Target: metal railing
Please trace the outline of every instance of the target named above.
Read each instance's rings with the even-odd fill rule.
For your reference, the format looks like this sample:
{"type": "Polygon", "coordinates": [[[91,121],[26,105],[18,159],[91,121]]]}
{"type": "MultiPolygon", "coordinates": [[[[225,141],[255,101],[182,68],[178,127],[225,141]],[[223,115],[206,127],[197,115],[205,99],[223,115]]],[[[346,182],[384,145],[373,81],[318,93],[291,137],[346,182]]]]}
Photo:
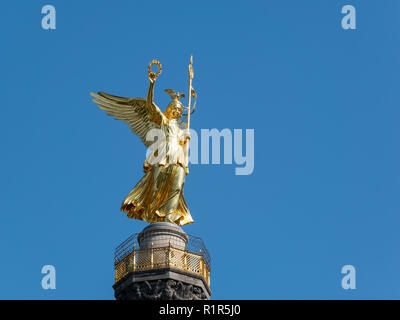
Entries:
{"type": "Polygon", "coordinates": [[[115,262],[115,282],[117,282],[130,272],[163,268],[174,268],[199,275],[205,279],[206,283],[210,286],[210,274],[209,257],[208,252],[206,252],[207,256],[203,256],[203,252],[200,248],[199,254],[176,248],[175,248],[170,245],[166,247],[149,248],[136,250],[136,246],[134,242],[131,250],[117,250],[127,245],[134,238],[130,237],[122,244],[117,248],[115,262]]]}
{"type": "MultiPolygon", "coordinates": [[[[202,256],[208,268],[211,269],[211,258],[207,249],[202,239],[198,237],[189,234],[185,234],[188,236],[188,241],[185,247],[185,250],[192,253],[197,254],[202,256]]],[[[115,249],[115,261],[117,262],[123,259],[132,252],[134,248],[140,248],[140,243],[139,245],[138,239],[139,233],[135,233],[130,236],[115,249]]]]}

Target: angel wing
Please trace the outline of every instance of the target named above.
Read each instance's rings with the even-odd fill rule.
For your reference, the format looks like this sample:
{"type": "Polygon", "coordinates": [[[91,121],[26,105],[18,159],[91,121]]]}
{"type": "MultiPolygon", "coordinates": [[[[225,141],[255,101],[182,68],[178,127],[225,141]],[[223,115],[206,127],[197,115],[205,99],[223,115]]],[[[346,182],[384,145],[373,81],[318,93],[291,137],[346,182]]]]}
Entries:
{"type": "Polygon", "coordinates": [[[132,132],[140,137],[143,143],[148,147],[154,142],[152,141],[147,141],[146,138],[147,133],[152,129],[157,128],[159,129],[163,114],[153,101],[149,109],[146,99],[142,98],[128,98],[107,94],[103,92],[98,92],[98,94],[90,93],[94,98],[93,101],[97,104],[99,108],[107,112],[108,115],[114,116],[115,119],[119,120],[123,120],[123,122],[128,124],[132,132]]]}

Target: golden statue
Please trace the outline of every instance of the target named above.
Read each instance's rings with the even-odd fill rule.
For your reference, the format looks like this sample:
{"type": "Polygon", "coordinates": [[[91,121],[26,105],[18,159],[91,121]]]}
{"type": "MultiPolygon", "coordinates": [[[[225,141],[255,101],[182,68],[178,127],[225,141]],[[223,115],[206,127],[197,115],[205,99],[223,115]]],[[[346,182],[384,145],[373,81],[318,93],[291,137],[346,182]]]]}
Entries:
{"type": "Polygon", "coordinates": [[[149,141],[148,134],[153,129],[161,130],[166,139],[160,139],[158,149],[147,156],[143,166],[144,175],[123,201],[121,211],[125,212],[129,218],[139,219],[150,223],[159,222],[171,222],[181,226],[193,222],[191,215],[184,198],[183,191],[185,177],[188,173],[188,142],[190,138],[189,130],[190,122],[190,114],[194,112],[195,105],[190,110],[191,97],[197,98],[192,86],[193,71],[191,58],[189,68],[189,88],[188,105],[186,109],[179,100],[186,96],[170,89],[164,90],[173,98],[163,114],[153,100],[154,83],[161,72],[161,64],[153,59],[148,68],[148,77],[150,81],[147,98],[128,98],[111,95],[101,92],[97,94],[91,93],[99,108],[106,111],[108,115],[114,116],[118,120],[122,120],[129,125],[133,133],[140,137],[146,147],[151,148],[154,141],[149,141]],[[158,67],[158,72],[154,73],[151,69],[155,63],[158,67]],[[187,119],[186,128],[183,127],[185,118],[187,119]],[[183,114],[184,109],[187,113],[183,114]]]}

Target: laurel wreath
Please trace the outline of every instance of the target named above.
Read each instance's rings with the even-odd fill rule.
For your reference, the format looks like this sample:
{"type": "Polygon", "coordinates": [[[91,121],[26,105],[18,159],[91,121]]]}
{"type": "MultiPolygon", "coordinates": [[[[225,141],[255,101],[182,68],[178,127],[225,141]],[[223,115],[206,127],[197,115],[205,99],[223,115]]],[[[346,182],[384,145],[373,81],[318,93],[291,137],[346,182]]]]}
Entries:
{"type": "Polygon", "coordinates": [[[155,79],[161,74],[162,68],[161,63],[157,60],[152,60],[148,67],[148,70],[149,76],[155,79]],[[156,64],[158,69],[158,72],[156,73],[154,73],[151,69],[154,64],[156,64]]]}

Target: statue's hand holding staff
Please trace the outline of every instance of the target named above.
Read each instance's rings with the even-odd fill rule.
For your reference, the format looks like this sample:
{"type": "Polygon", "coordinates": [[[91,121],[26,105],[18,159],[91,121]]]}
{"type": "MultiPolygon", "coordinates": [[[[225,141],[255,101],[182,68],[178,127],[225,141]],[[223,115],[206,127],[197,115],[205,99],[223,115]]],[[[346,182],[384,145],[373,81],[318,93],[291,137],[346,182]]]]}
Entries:
{"type": "Polygon", "coordinates": [[[184,131],[183,136],[186,143],[189,139],[190,141],[191,136],[189,130],[187,129],[185,130],[184,131]]]}

